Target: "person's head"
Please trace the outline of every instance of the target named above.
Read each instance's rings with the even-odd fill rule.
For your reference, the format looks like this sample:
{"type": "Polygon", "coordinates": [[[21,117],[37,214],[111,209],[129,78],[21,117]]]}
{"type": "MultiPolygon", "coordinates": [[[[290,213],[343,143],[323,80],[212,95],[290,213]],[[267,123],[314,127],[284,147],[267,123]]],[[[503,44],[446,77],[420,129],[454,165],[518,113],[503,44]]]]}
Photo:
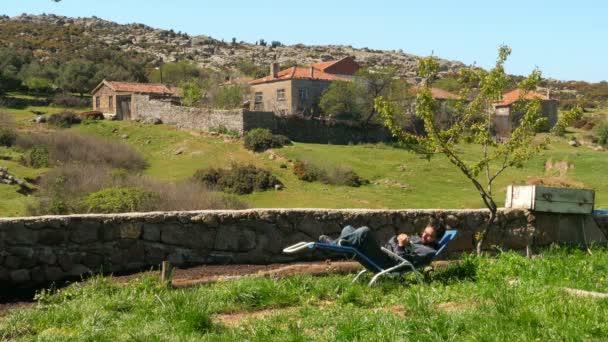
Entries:
{"type": "Polygon", "coordinates": [[[443,236],[445,232],[445,228],[443,222],[437,219],[435,219],[430,221],[423,231],[421,235],[422,242],[426,245],[430,245],[437,244],[443,236]]]}

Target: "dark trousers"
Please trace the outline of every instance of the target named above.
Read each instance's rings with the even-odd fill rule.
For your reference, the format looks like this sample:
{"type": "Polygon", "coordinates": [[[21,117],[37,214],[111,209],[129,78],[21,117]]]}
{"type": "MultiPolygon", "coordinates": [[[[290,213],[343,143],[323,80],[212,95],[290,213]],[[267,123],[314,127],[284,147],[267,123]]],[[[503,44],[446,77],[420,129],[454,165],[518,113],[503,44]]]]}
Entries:
{"type": "MultiPolygon", "coordinates": [[[[349,246],[353,247],[362,253],[379,266],[385,269],[396,265],[398,263],[381,250],[381,246],[374,234],[368,227],[361,227],[357,229],[349,225],[349,226],[344,227],[340,235],[339,240],[345,240],[349,246]]],[[[362,260],[358,257],[355,259],[358,261],[368,269],[375,272],[378,270],[373,267],[366,260],[362,260]]]]}

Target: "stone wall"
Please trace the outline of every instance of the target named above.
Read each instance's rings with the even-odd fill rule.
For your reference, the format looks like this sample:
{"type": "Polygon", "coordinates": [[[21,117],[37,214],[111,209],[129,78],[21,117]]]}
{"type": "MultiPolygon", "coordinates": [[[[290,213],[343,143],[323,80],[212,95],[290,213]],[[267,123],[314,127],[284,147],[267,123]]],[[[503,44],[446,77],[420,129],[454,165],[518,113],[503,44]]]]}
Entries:
{"type": "Polygon", "coordinates": [[[166,100],[152,99],[147,95],[133,94],[132,99],[132,119],[151,122],[159,120],[163,123],[181,128],[207,131],[223,127],[237,132],[242,135],[246,132],[256,128],[267,128],[275,133],[284,135],[295,141],[313,143],[347,144],[351,143],[388,141],[392,139],[390,132],[382,126],[372,125],[365,127],[352,123],[328,120],[311,120],[293,116],[279,116],[272,112],[262,112],[244,111],[240,109],[230,110],[210,110],[176,105],[166,100]]]}
{"type": "MultiPolygon", "coordinates": [[[[300,241],[312,241],[322,234],[337,235],[344,225],[362,226],[366,225],[376,231],[382,241],[398,232],[414,233],[420,231],[431,217],[442,217],[449,226],[459,229],[458,238],[450,246],[449,253],[473,250],[475,233],[487,216],[486,210],[387,210],[259,209],[254,210],[138,213],[110,215],[82,215],[0,219],[0,284],[34,285],[82,275],[91,272],[124,272],[148,269],[167,259],[177,266],[224,263],[271,263],[328,258],[321,253],[307,253],[288,255],[281,253],[284,247],[300,241]]],[[[523,249],[530,242],[541,245],[552,242],[539,231],[532,242],[534,216],[522,210],[501,210],[499,216],[499,228],[492,231],[487,246],[498,245],[513,249],[523,249]]]]}
{"type": "Polygon", "coordinates": [[[143,95],[133,94],[131,106],[133,120],[152,121],[159,119],[165,124],[187,129],[193,129],[206,131],[223,127],[237,132],[242,135],[244,131],[243,114],[242,110],[209,110],[198,108],[174,105],[169,101],[164,101],[160,99],[152,99],[147,95],[143,95]]]}

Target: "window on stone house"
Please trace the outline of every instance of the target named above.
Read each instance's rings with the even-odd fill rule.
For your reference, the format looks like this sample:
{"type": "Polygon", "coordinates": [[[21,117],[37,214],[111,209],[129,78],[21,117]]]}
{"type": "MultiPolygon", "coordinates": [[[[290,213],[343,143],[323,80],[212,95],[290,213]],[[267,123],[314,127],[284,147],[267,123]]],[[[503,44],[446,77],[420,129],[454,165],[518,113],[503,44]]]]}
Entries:
{"type": "Polygon", "coordinates": [[[285,101],[285,89],[277,89],[277,101],[285,101]]]}
{"type": "Polygon", "coordinates": [[[109,96],[108,99],[109,97],[109,108],[112,109],[113,107],[113,96],[109,96]]]}
{"type": "Polygon", "coordinates": [[[263,110],[263,93],[261,92],[255,92],[254,97],[254,110],[260,111],[263,110]]]}
{"type": "Polygon", "coordinates": [[[95,98],[95,109],[97,109],[97,111],[100,107],[100,98],[101,97],[97,96],[95,98]]]}
{"type": "Polygon", "coordinates": [[[298,98],[300,101],[304,101],[308,100],[308,88],[298,88],[298,98]]]}

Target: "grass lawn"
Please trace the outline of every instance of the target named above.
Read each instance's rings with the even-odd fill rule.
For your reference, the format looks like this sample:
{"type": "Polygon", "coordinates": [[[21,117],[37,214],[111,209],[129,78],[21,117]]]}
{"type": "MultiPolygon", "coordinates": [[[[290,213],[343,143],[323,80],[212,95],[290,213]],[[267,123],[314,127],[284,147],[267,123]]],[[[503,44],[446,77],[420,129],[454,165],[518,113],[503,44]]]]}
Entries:
{"type": "MultiPolygon", "coordinates": [[[[414,154],[383,144],[347,146],[297,143],[275,151],[285,159],[270,160],[267,153],[256,154],[242,148],[242,140],[208,136],[163,125],[150,125],[130,122],[101,121],[90,124],[78,125],[68,130],[120,140],[134,147],[142,153],[151,166],[144,172],[151,177],[173,181],[188,179],[198,168],[215,167],[228,167],[233,163],[243,163],[252,164],[272,171],[285,185],[284,191],[267,191],[239,197],[251,207],[395,208],[478,208],[484,206],[470,182],[441,155],[428,161],[414,154]],[[348,166],[373,183],[357,188],[304,182],[297,179],[292,172],[292,167],[280,168],[281,164],[289,164],[286,160],[306,160],[323,167],[348,166]]],[[[500,206],[504,203],[506,187],[510,184],[525,184],[536,179],[542,179],[596,190],[596,208],[608,208],[608,184],[605,170],[608,170],[608,152],[592,150],[584,146],[577,148],[569,147],[566,138],[560,138],[533,160],[529,161],[524,168],[509,170],[500,176],[495,186],[495,198],[500,206]],[[567,171],[545,170],[546,162],[566,162],[569,166],[567,171]]],[[[24,207],[34,199],[15,193],[16,188],[1,185],[0,190],[3,200],[0,204],[0,216],[25,215],[24,207]]],[[[24,109],[7,111],[14,114],[22,129],[50,129],[45,125],[36,125],[30,122],[35,115],[30,110],[39,110],[49,113],[65,109],[52,107],[40,108],[29,107],[24,109]]],[[[22,167],[15,160],[11,161],[0,160],[0,166],[8,166],[10,171],[20,178],[38,175],[45,170],[35,170],[22,167]]],[[[480,154],[475,146],[464,145],[460,146],[472,162],[480,154]]],[[[588,133],[574,129],[568,136],[580,136],[588,133]]],[[[0,156],[17,152],[5,149],[0,151],[0,156]]]]}
{"type": "Polygon", "coordinates": [[[530,260],[515,253],[504,253],[494,259],[467,256],[445,268],[438,269],[428,275],[425,284],[417,285],[410,276],[403,281],[386,279],[371,289],[361,284],[350,285],[351,276],[296,276],[283,279],[251,278],[184,289],[168,289],[160,283],[155,275],[145,276],[125,284],[117,284],[108,278],[96,277],[83,283],[78,283],[56,293],[44,292],[39,295],[39,304],[32,308],[16,310],[0,320],[0,340],[14,340],[175,341],[309,341],[445,341],[476,340],[491,341],[570,340],[606,340],[608,336],[608,300],[574,296],[564,292],[563,287],[602,292],[608,292],[608,249],[594,249],[591,256],[581,251],[555,247],[530,260]]]}

